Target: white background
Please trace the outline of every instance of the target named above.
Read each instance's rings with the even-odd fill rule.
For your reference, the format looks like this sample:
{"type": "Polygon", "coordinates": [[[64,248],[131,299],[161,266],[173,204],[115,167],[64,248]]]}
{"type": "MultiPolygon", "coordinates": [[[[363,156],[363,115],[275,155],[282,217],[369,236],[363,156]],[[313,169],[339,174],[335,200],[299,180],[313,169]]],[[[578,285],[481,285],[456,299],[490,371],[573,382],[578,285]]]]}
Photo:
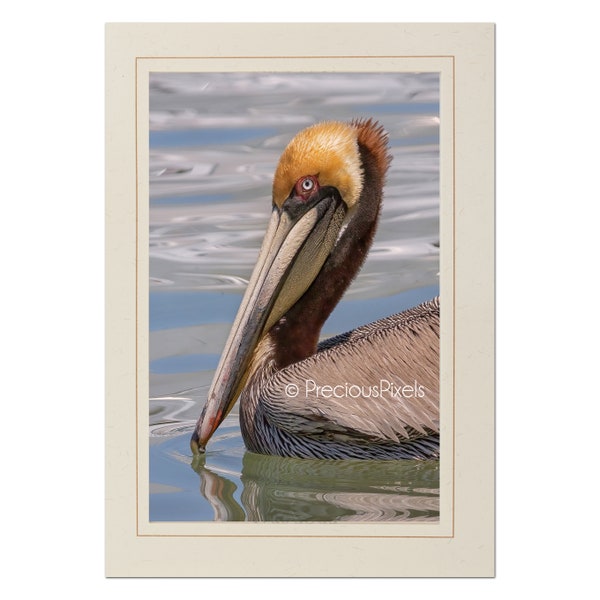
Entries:
{"type": "Polygon", "coordinates": [[[598,520],[598,409],[599,333],[595,291],[598,253],[598,34],[593,3],[575,0],[565,6],[539,2],[424,1],[394,5],[388,0],[370,0],[354,9],[343,2],[343,12],[318,0],[304,0],[300,3],[218,2],[214,8],[201,1],[137,2],[126,0],[87,3],[60,1],[11,4],[12,13],[4,12],[0,42],[2,46],[0,147],[2,152],[1,222],[3,376],[1,529],[3,586],[12,597],[58,594],[63,598],[143,596],[153,598],[231,594],[286,596],[291,590],[320,597],[356,598],[380,594],[502,599],[512,593],[589,597],[596,584],[598,520]],[[497,578],[473,580],[223,580],[104,580],[103,330],[104,292],[104,22],[227,21],[494,22],[497,26],[497,344],[497,578]]]}

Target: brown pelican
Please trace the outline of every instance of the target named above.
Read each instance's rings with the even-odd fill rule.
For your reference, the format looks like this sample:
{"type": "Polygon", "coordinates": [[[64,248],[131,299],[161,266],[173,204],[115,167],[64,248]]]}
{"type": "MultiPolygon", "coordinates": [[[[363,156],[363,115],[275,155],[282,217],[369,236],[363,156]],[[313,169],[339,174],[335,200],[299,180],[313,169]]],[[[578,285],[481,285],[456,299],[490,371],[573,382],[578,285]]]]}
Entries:
{"type": "Polygon", "coordinates": [[[251,452],[304,458],[365,459],[437,458],[439,449],[439,299],[319,343],[321,327],[362,265],[374,237],[389,161],[387,133],[373,120],[357,120],[350,123],[326,122],[301,130],[283,152],[274,177],[272,214],[257,262],[219,364],[206,403],[190,442],[194,454],[201,452],[216,429],[240,397],[240,425],[245,444],[251,452]]]}

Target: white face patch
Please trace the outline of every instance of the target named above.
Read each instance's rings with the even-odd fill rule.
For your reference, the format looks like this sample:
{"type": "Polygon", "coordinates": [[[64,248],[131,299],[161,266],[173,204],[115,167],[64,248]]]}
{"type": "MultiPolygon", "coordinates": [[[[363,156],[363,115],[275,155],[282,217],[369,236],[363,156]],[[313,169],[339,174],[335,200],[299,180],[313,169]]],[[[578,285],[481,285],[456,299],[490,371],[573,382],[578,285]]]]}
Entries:
{"type": "Polygon", "coordinates": [[[346,213],[345,217],[339,232],[335,243],[337,243],[344,233],[348,226],[350,222],[353,218],[356,211],[357,204],[356,203],[349,207],[346,213]]]}

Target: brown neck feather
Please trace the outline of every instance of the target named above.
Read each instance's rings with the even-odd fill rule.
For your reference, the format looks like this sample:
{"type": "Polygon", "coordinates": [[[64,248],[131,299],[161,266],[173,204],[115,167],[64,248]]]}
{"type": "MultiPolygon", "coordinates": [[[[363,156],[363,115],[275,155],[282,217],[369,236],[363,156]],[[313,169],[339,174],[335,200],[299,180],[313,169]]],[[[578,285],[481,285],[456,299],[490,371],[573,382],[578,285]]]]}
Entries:
{"type": "Polygon", "coordinates": [[[321,328],[362,266],[371,246],[377,225],[386,173],[390,158],[388,154],[387,137],[382,128],[369,121],[354,121],[352,125],[358,129],[358,143],[364,175],[363,191],[355,209],[354,215],[316,279],[300,299],[272,329],[268,334],[273,343],[276,365],[278,369],[313,355],[316,351],[321,328]]]}

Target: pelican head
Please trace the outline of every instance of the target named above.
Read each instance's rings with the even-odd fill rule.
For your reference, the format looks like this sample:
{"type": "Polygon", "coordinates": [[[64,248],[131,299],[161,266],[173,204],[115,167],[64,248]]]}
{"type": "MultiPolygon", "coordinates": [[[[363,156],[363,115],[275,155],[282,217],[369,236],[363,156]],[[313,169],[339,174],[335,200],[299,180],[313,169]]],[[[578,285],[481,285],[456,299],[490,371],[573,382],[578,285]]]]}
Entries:
{"type": "Polygon", "coordinates": [[[349,123],[329,122],[317,124],[298,133],[283,152],[274,176],[271,217],[258,259],[216,371],[206,404],[192,439],[192,448],[195,453],[203,449],[216,429],[230,411],[268,346],[273,344],[275,332],[287,331],[288,356],[278,368],[315,352],[321,326],[362,264],[374,234],[389,157],[387,151],[387,137],[382,128],[374,122],[361,120],[349,123]],[[295,335],[297,344],[290,343],[292,312],[302,302],[302,336],[295,335]]]}

